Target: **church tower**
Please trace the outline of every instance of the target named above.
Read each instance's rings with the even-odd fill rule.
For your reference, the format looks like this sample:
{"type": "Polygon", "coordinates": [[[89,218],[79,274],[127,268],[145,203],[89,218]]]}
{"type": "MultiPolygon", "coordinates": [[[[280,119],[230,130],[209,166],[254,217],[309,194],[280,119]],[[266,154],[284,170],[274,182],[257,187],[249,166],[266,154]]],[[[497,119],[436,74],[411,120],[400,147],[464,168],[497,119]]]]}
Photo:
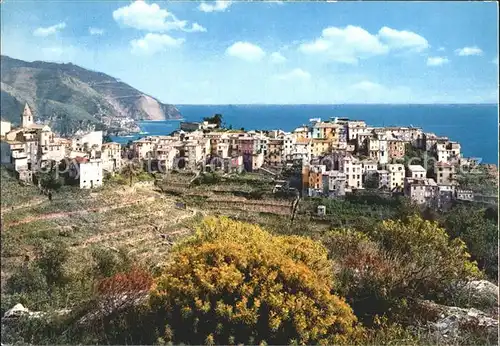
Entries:
{"type": "Polygon", "coordinates": [[[28,105],[28,103],[26,103],[24,109],[24,110],[21,116],[21,126],[24,127],[29,127],[34,123],[33,118],[33,116],[30,108],[28,105]]]}

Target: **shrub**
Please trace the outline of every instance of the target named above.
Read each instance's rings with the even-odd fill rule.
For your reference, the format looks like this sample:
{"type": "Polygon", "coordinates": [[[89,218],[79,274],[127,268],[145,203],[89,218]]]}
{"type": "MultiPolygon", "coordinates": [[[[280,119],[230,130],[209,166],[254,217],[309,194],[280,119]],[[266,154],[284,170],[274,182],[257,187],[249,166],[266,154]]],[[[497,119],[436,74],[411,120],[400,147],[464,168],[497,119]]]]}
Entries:
{"type": "Polygon", "coordinates": [[[150,302],[153,310],[161,316],[159,320],[164,322],[160,329],[163,340],[169,342],[199,344],[207,342],[214,343],[256,343],[263,342],[276,344],[295,343],[335,343],[346,342],[357,333],[356,318],[347,304],[340,298],[331,294],[332,273],[326,250],[321,245],[306,238],[296,237],[273,236],[258,227],[223,218],[219,219],[206,219],[194,237],[176,249],[172,261],[165,269],[162,275],[156,279],[150,302]]]}
{"type": "Polygon", "coordinates": [[[450,240],[444,229],[440,228],[436,223],[422,220],[419,216],[412,216],[406,221],[384,221],[367,233],[349,230],[332,231],[325,235],[323,240],[337,266],[335,272],[337,278],[336,289],[339,294],[346,296],[347,300],[359,317],[372,317],[378,314],[383,314],[399,307],[403,307],[409,300],[421,298],[448,301],[453,287],[471,278],[481,276],[476,265],[469,261],[470,256],[467,252],[465,244],[459,239],[450,240]]]}

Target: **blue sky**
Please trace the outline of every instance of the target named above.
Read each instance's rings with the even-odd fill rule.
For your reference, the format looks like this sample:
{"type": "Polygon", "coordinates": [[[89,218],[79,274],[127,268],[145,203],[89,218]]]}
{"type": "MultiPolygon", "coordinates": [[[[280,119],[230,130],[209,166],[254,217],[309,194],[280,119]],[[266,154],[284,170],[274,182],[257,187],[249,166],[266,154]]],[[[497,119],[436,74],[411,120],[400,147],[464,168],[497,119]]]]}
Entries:
{"type": "Polygon", "coordinates": [[[45,1],[28,1],[6,0],[2,3],[1,40],[2,54],[29,61],[38,60],[69,62],[114,76],[166,103],[183,104],[237,104],[260,103],[276,104],[335,103],[498,103],[498,15],[496,2],[239,2],[235,1],[185,2],[45,1]]]}

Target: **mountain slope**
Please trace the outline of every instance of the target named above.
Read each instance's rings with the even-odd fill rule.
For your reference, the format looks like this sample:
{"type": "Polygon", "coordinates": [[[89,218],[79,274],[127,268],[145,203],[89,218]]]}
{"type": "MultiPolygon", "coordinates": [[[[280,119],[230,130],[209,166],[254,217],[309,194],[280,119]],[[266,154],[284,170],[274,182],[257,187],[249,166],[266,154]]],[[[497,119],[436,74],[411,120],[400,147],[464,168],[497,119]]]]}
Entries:
{"type": "Polygon", "coordinates": [[[72,64],[62,64],[37,61],[29,62],[11,58],[6,56],[1,56],[1,117],[18,125],[24,103],[28,102],[36,118],[42,121],[48,121],[53,129],[64,134],[70,134],[79,129],[92,128],[104,128],[118,130],[123,130],[134,126],[122,124],[134,124],[125,120],[159,120],[180,118],[180,113],[175,106],[161,103],[154,98],[139,91],[115,78],[102,73],[88,70],[72,64]]]}

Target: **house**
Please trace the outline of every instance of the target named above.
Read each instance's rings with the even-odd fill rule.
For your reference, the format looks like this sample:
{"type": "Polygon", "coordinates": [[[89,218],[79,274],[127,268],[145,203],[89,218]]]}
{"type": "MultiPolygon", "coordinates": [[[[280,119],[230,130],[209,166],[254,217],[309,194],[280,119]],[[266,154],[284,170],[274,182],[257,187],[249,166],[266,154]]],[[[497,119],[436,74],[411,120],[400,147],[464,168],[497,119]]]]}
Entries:
{"type": "Polygon", "coordinates": [[[293,132],[292,134],[296,139],[303,138],[309,138],[311,137],[311,133],[308,127],[304,125],[304,126],[296,128],[293,132]]]}
{"type": "Polygon", "coordinates": [[[295,142],[294,148],[292,152],[292,160],[295,162],[301,162],[302,164],[309,163],[311,159],[311,140],[308,138],[297,138],[295,142]]]}
{"type": "Polygon", "coordinates": [[[404,185],[404,194],[417,204],[422,205],[422,204],[433,205],[436,203],[439,195],[439,188],[435,181],[431,178],[413,178],[409,177],[405,178],[404,185]]]}
{"type": "Polygon", "coordinates": [[[325,139],[312,139],[311,144],[311,156],[314,157],[319,157],[329,152],[331,147],[330,144],[329,140],[325,139]]]}
{"type": "Polygon", "coordinates": [[[389,183],[390,190],[395,190],[403,188],[404,184],[405,172],[404,165],[402,164],[388,164],[387,163],[386,168],[389,172],[389,177],[390,185],[389,183]]]}
{"type": "Polygon", "coordinates": [[[199,163],[203,161],[203,154],[202,147],[195,141],[189,141],[183,143],[183,155],[185,162],[185,168],[189,170],[196,170],[199,163]]]}
{"type": "Polygon", "coordinates": [[[319,196],[324,193],[324,189],[323,185],[324,183],[323,176],[326,171],[326,166],[322,165],[312,165],[310,166],[306,166],[303,170],[303,187],[305,187],[305,194],[311,197],[315,196],[319,196]]]}
{"type": "Polygon", "coordinates": [[[283,153],[285,161],[292,161],[293,159],[293,151],[294,153],[296,139],[292,134],[288,133],[289,134],[285,134],[283,138],[284,142],[283,153]]]}
{"type": "Polygon", "coordinates": [[[376,171],[377,169],[377,162],[372,160],[364,160],[360,161],[362,168],[362,172],[364,173],[368,171],[376,171]]]}
{"type": "Polygon", "coordinates": [[[356,150],[360,153],[368,153],[368,149],[367,146],[368,140],[374,136],[372,132],[364,131],[366,132],[360,132],[357,134],[356,143],[356,150]]]}
{"type": "Polygon", "coordinates": [[[378,162],[380,157],[380,141],[379,139],[374,137],[375,136],[369,136],[366,140],[366,153],[369,158],[378,162]]]}
{"type": "Polygon", "coordinates": [[[436,143],[436,155],[438,162],[452,162],[458,161],[461,157],[461,147],[458,142],[446,141],[447,142],[436,143]]]}
{"type": "Polygon", "coordinates": [[[92,149],[99,151],[101,150],[103,138],[103,131],[92,131],[87,133],[77,133],[72,139],[72,150],[78,152],[84,152],[82,153],[88,152],[92,149]]]}
{"type": "Polygon", "coordinates": [[[456,173],[454,164],[446,162],[436,162],[434,169],[434,177],[437,183],[440,184],[450,184],[455,183],[455,175],[456,173]]]}
{"type": "Polygon", "coordinates": [[[367,126],[365,121],[359,120],[349,120],[347,123],[347,140],[349,141],[353,141],[357,139],[358,132],[359,133],[366,132],[366,128],[367,126]]]}
{"type": "Polygon", "coordinates": [[[284,162],[283,151],[284,153],[284,140],[282,139],[270,139],[268,142],[268,150],[267,157],[269,165],[274,166],[278,166],[283,164],[284,162]]]}
{"type": "Polygon", "coordinates": [[[339,166],[339,170],[345,174],[346,178],[346,188],[351,189],[362,189],[362,164],[356,158],[349,154],[348,154],[340,158],[339,166]]]}
{"type": "Polygon", "coordinates": [[[163,145],[157,145],[154,154],[154,158],[157,162],[159,171],[168,171],[172,170],[174,165],[175,159],[179,154],[179,150],[175,146],[171,144],[167,144],[163,145]]]}
{"type": "Polygon", "coordinates": [[[332,198],[336,198],[345,196],[346,178],[345,174],[339,171],[332,170],[324,173],[323,176],[323,186],[325,195],[326,195],[332,198]]]}
{"type": "Polygon", "coordinates": [[[137,140],[133,141],[132,146],[132,150],[134,154],[134,158],[135,157],[139,159],[146,159],[153,158],[153,154],[155,145],[155,142],[151,139],[146,138],[142,138],[137,140]]]}
{"type": "Polygon", "coordinates": [[[425,178],[427,173],[425,168],[420,165],[408,165],[408,169],[407,176],[413,178],[425,178]]]}
{"type": "Polygon", "coordinates": [[[462,201],[473,201],[474,199],[474,195],[473,191],[469,190],[456,189],[456,199],[462,201]]]}
{"type": "Polygon", "coordinates": [[[225,173],[238,173],[238,174],[243,172],[244,168],[243,156],[239,155],[239,156],[228,157],[221,159],[223,160],[223,164],[222,168],[225,173]]]}
{"type": "Polygon", "coordinates": [[[70,163],[69,173],[68,171],[70,177],[79,181],[79,185],[80,189],[90,189],[102,186],[103,184],[103,170],[102,163],[101,159],[91,159],[84,157],[77,157],[70,163]]]}
{"type": "Polygon", "coordinates": [[[405,142],[401,140],[397,139],[391,139],[387,141],[388,151],[388,158],[394,160],[403,159],[405,154],[405,142]]]}
{"type": "Polygon", "coordinates": [[[381,164],[387,164],[389,161],[389,154],[387,140],[383,140],[379,139],[379,147],[378,162],[381,164]]]}

